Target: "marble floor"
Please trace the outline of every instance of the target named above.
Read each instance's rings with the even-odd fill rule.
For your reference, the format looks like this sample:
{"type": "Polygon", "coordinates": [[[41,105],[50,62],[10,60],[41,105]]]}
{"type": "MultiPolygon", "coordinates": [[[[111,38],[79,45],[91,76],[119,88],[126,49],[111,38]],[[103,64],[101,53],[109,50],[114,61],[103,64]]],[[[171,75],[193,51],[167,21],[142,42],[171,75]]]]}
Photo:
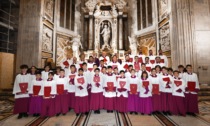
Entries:
{"type": "Polygon", "coordinates": [[[200,114],[196,115],[195,117],[193,116],[188,116],[184,117],[180,116],[166,116],[161,113],[152,115],[151,116],[145,115],[139,115],[141,114],[136,115],[127,113],[117,113],[119,112],[107,113],[105,110],[101,110],[101,114],[96,114],[92,111],[89,112],[88,115],[82,114],[78,116],[76,116],[73,110],[72,110],[65,115],[66,116],[61,115],[58,117],[45,118],[28,116],[30,117],[26,118],[20,119],[18,121],[17,116],[19,115],[14,115],[12,114],[13,108],[13,102],[10,100],[0,100],[0,126],[38,126],[77,126],[189,126],[187,125],[194,126],[210,126],[210,103],[209,101],[205,101],[199,102],[199,106],[200,114]]]}
{"type": "Polygon", "coordinates": [[[82,114],[78,116],[76,116],[73,110],[72,110],[65,115],[66,116],[61,115],[58,117],[44,118],[38,117],[34,117],[30,116],[26,118],[21,119],[17,119],[17,115],[13,115],[11,109],[11,103],[6,103],[9,101],[1,101],[0,104],[1,105],[0,110],[2,117],[3,117],[4,112],[10,113],[5,117],[6,118],[0,118],[0,126],[37,126],[75,126],[189,126],[187,125],[194,126],[210,126],[210,102],[200,102],[199,104],[200,114],[195,116],[188,116],[184,117],[180,116],[166,116],[161,113],[149,116],[147,115],[142,115],[138,114],[138,115],[123,113],[114,112],[112,113],[108,113],[104,110],[101,110],[101,114],[96,114],[92,111],[89,112],[88,115],[82,114]],[[7,106],[9,106],[4,108],[5,104],[7,106]]]}

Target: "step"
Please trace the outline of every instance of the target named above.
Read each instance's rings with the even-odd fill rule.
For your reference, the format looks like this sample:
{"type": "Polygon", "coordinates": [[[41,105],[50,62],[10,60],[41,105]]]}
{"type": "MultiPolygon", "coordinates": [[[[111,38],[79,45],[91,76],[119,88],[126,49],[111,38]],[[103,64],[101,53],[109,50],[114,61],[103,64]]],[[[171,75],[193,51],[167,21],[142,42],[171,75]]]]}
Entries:
{"type": "Polygon", "coordinates": [[[199,91],[198,94],[198,96],[210,96],[210,91],[199,91]]]}
{"type": "Polygon", "coordinates": [[[210,101],[210,96],[199,96],[198,99],[199,102],[204,101],[210,101]]]}

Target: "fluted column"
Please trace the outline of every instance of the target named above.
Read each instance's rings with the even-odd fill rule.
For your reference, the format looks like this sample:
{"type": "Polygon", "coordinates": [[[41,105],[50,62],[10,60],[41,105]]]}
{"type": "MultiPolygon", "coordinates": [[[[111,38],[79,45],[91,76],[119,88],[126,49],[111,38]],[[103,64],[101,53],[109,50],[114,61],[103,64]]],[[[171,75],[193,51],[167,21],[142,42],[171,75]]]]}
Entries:
{"type": "Polygon", "coordinates": [[[119,12],[119,50],[122,50],[123,48],[123,22],[122,18],[123,14],[122,16],[123,12],[119,12]]]}
{"type": "Polygon", "coordinates": [[[87,49],[92,50],[93,48],[93,12],[89,12],[89,37],[88,35],[89,39],[89,48],[87,49]]]}
{"type": "Polygon", "coordinates": [[[172,0],[171,7],[172,5],[172,19],[171,17],[172,23],[171,23],[173,31],[172,29],[172,35],[172,57],[173,67],[177,67],[177,65],[181,64],[185,65],[188,64],[192,64],[193,66],[193,58],[192,51],[193,47],[192,36],[191,24],[190,9],[190,1],[188,0],[172,0]]]}

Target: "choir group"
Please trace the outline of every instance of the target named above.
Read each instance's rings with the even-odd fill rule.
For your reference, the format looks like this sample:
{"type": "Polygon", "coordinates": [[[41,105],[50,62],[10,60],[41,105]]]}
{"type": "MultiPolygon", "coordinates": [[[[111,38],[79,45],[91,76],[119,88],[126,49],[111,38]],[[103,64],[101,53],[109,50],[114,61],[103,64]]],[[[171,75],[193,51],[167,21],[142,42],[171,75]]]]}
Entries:
{"type": "Polygon", "coordinates": [[[41,117],[51,116],[63,114],[64,115],[73,108],[77,116],[81,113],[87,114],[90,110],[94,110],[94,114],[100,114],[100,109],[105,109],[108,113],[112,113],[114,110],[120,112],[129,112],[132,114],[150,114],[158,112],[162,112],[165,114],[172,114],[185,116],[187,113],[193,115],[198,112],[198,98],[197,94],[199,89],[199,82],[196,74],[192,72],[192,66],[188,65],[185,67],[181,65],[178,66],[178,70],[174,70],[168,67],[168,61],[166,56],[162,54],[162,50],[159,51],[159,55],[155,56],[151,49],[148,56],[143,55],[140,49],[140,54],[136,56],[128,55],[125,56],[125,61],[118,59],[118,55],[113,55],[111,60],[106,54],[106,52],[103,52],[101,57],[97,58],[95,53],[86,60],[84,54],[81,54],[79,62],[76,58],[67,54],[67,59],[61,63],[61,67],[57,67],[55,73],[51,70],[49,65],[45,66],[42,72],[38,71],[35,66],[31,67],[30,72],[28,72],[28,65],[20,65],[21,73],[16,76],[13,92],[15,96],[14,114],[19,114],[18,118],[27,117],[29,114],[35,116],[43,116],[41,117]]]}

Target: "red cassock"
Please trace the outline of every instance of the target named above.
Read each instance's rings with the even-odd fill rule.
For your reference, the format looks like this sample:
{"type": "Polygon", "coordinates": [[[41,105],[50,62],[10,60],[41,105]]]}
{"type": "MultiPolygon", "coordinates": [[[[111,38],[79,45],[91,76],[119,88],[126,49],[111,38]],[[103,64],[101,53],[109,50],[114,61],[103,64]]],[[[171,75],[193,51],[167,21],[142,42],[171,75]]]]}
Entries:
{"type": "Polygon", "coordinates": [[[182,81],[175,80],[174,82],[177,87],[180,87],[178,86],[182,85],[182,81]]]}
{"type": "Polygon", "coordinates": [[[159,94],[159,84],[155,84],[151,85],[153,86],[152,90],[153,94],[159,94]]]}
{"type": "Polygon", "coordinates": [[[57,94],[59,94],[59,95],[64,93],[64,84],[58,84],[56,85],[57,87],[57,94]]]}
{"type": "Polygon", "coordinates": [[[75,78],[76,75],[70,75],[69,78],[71,79],[75,78]]]}
{"type": "Polygon", "coordinates": [[[134,66],[135,70],[139,71],[140,70],[140,66],[139,63],[134,63],[134,66]]]}
{"type": "Polygon", "coordinates": [[[148,87],[149,85],[149,81],[143,81],[143,85],[144,87],[148,87]]]}
{"type": "Polygon", "coordinates": [[[33,93],[34,95],[38,95],[40,91],[41,87],[40,85],[34,85],[33,88],[33,93]]]}
{"type": "Polygon", "coordinates": [[[45,87],[44,88],[44,97],[50,97],[51,93],[50,95],[51,91],[51,87],[49,86],[45,87]]]}
{"type": "Polygon", "coordinates": [[[107,82],[107,85],[108,91],[112,91],[110,92],[114,91],[114,83],[112,82],[107,82]]]}
{"type": "Polygon", "coordinates": [[[28,83],[19,83],[19,88],[20,86],[21,93],[26,93],[28,88],[28,83]]]}
{"type": "Polygon", "coordinates": [[[150,60],[150,63],[153,64],[155,63],[155,60],[150,60]]]}
{"type": "Polygon", "coordinates": [[[131,94],[136,94],[137,92],[137,84],[130,84],[130,90],[131,94]]]}
{"type": "Polygon", "coordinates": [[[151,67],[146,67],[146,70],[149,72],[151,72],[151,67]]]}
{"type": "Polygon", "coordinates": [[[138,60],[139,63],[143,63],[142,57],[139,57],[138,60]]]}
{"type": "Polygon", "coordinates": [[[89,68],[87,69],[91,72],[93,69],[94,68],[89,68]]]}
{"type": "Polygon", "coordinates": [[[77,82],[81,84],[84,84],[84,78],[82,76],[81,78],[77,78],[77,82]]]}
{"type": "Polygon", "coordinates": [[[99,76],[95,76],[94,78],[94,82],[97,83],[101,82],[100,81],[100,77],[99,76]]]}
{"type": "Polygon", "coordinates": [[[192,92],[195,91],[195,87],[196,83],[192,81],[188,81],[187,86],[188,86],[188,90],[192,92]]]}

